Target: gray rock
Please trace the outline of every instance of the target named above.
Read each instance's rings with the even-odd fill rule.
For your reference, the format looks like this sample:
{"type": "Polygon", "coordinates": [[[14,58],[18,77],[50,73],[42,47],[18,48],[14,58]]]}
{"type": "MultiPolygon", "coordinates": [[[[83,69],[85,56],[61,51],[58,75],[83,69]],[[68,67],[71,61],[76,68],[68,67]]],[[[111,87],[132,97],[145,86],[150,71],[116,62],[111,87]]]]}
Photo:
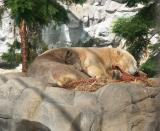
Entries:
{"type": "MultiPolygon", "coordinates": [[[[42,39],[45,43],[49,45],[49,48],[58,47],[68,47],[73,46],[78,43],[80,42],[84,42],[84,43],[92,37],[107,41],[105,45],[103,46],[106,46],[111,43],[114,39],[112,31],[112,25],[115,20],[120,17],[131,16],[135,14],[136,14],[140,7],[132,8],[125,7],[125,4],[122,4],[124,0],[87,0],[87,1],[83,6],[79,5],[74,6],[76,5],[67,6],[69,5],[64,5],[67,10],[68,10],[68,14],[70,21],[69,23],[65,25],[63,24],[59,26],[56,26],[54,22],[53,22],[46,27],[42,29],[42,39]],[[101,26],[105,29],[100,29],[102,32],[98,30],[101,26]],[[102,38],[101,35],[105,35],[102,38]]],[[[19,40],[18,29],[16,29],[16,34],[14,34],[14,21],[10,18],[5,16],[9,14],[6,11],[3,17],[6,19],[2,19],[2,27],[0,31],[0,53],[5,52],[7,51],[8,47],[6,43],[9,42],[11,45],[15,39],[19,40]]]]}
{"type": "Polygon", "coordinates": [[[160,87],[145,87],[141,84],[129,83],[115,83],[107,85],[101,88],[95,92],[85,92],[70,90],[54,87],[46,87],[40,82],[33,78],[27,77],[17,77],[19,76],[13,78],[5,76],[7,80],[2,83],[0,87],[0,131],[43,131],[100,131],[160,131],[160,87]]]}
{"type": "Polygon", "coordinates": [[[22,119],[24,120],[7,119],[4,119],[0,118],[0,131],[51,131],[49,128],[42,124],[38,122],[26,120],[22,119]]]}

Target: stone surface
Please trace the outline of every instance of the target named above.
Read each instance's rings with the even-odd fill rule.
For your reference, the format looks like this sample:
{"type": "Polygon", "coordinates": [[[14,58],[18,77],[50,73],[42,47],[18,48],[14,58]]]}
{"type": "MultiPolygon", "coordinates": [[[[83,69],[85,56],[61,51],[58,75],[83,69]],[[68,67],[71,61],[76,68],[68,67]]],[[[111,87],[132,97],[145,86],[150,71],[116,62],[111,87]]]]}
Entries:
{"type": "MultiPolygon", "coordinates": [[[[116,37],[114,33],[112,33],[112,27],[115,20],[120,17],[126,17],[135,15],[143,6],[139,4],[137,7],[131,8],[126,7],[123,3],[124,0],[88,0],[82,5],[77,5],[73,4],[73,5],[66,7],[69,11],[70,24],[60,26],[60,29],[58,26],[56,29],[52,29],[52,25],[48,27],[46,27],[45,31],[44,29],[42,35],[45,41],[53,47],[71,46],[76,46],[77,41],[78,42],[85,42],[91,38],[96,38],[101,40],[101,45],[106,46],[110,45],[113,46],[117,46],[116,39],[117,41],[117,35],[116,37]],[[59,34],[59,36],[55,35],[59,34]],[[57,37],[54,39],[52,38],[57,37]]],[[[124,40],[120,41],[119,39],[118,44],[119,45],[124,44],[124,40]]]]}
{"type": "Polygon", "coordinates": [[[0,131],[51,131],[49,128],[42,124],[38,122],[26,120],[17,120],[8,118],[6,119],[0,118],[0,131]]]}
{"type": "Polygon", "coordinates": [[[4,74],[0,76],[0,130],[5,131],[22,131],[22,129],[28,131],[95,131],[160,131],[160,86],[152,87],[144,87],[143,85],[134,83],[113,83],[105,86],[101,88],[95,92],[84,92],[71,90],[67,90],[62,88],[54,87],[44,87],[42,83],[30,77],[25,77],[13,75],[4,74]]]}
{"type": "MultiPolygon", "coordinates": [[[[135,14],[141,7],[132,8],[128,8],[124,6],[126,5],[121,3],[124,0],[87,0],[86,4],[80,5],[75,5],[75,4],[68,7],[68,6],[64,5],[67,10],[68,8],[68,14],[70,21],[67,25],[64,24],[60,26],[55,26],[54,22],[47,27],[44,28],[42,32],[42,39],[48,44],[50,48],[54,47],[75,46],[74,44],[78,42],[85,42],[91,38],[92,37],[101,39],[105,45],[109,44],[114,43],[116,37],[112,32],[112,25],[114,21],[118,18],[122,16],[130,16],[135,14]]],[[[12,44],[15,38],[19,40],[19,36],[18,29],[14,27],[14,22],[9,16],[8,12],[4,12],[6,13],[2,16],[2,24],[0,32],[0,52],[6,52],[8,49],[6,43],[8,43],[12,44]]]]}
{"type": "Polygon", "coordinates": [[[9,16],[9,12],[5,12],[3,16],[2,17],[2,22],[0,26],[0,54],[7,51],[8,49],[7,43],[8,43],[12,44],[15,38],[16,38],[15,35],[17,34],[14,34],[14,22],[9,16]]]}
{"type": "MultiPolygon", "coordinates": [[[[140,5],[136,6],[138,7],[130,8],[126,7],[124,3],[122,2],[126,0],[88,0],[82,5],[76,5],[74,4],[70,6],[64,5],[64,7],[68,10],[68,14],[70,21],[68,24],[63,24],[60,26],[56,26],[54,22],[49,25],[42,30],[42,38],[49,46],[49,48],[56,47],[60,47],[77,46],[77,43],[81,43],[80,42],[84,43],[90,39],[91,38],[97,38],[101,40],[101,42],[99,46],[103,45],[104,46],[108,46],[110,45],[114,47],[119,45],[124,46],[122,45],[126,42],[125,41],[118,38],[118,42],[117,39],[117,35],[116,37],[114,33],[112,33],[112,28],[114,21],[118,18],[124,16],[122,17],[132,16],[137,13],[139,9],[140,9],[144,6],[140,5]]],[[[19,40],[19,35],[18,30],[14,25],[14,20],[10,19],[9,15],[6,11],[5,13],[2,17],[2,23],[0,33],[0,52],[2,53],[7,51],[8,49],[6,43],[8,43],[12,44],[15,38],[19,40]]],[[[157,0],[157,29],[160,30],[159,27],[159,13],[159,1],[157,0]]],[[[152,43],[156,43],[159,38],[159,34],[157,37],[156,35],[151,39],[152,43]]]]}

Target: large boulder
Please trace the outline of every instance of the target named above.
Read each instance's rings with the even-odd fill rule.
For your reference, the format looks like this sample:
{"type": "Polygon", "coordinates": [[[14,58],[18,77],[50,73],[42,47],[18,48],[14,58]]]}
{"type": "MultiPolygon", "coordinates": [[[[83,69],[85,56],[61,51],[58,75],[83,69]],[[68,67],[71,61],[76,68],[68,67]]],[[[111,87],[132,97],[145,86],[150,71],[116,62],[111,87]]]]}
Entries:
{"type": "Polygon", "coordinates": [[[103,87],[98,90],[94,92],[86,92],[70,90],[65,89],[56,87],[45,87],[41,82],[29,77],[15,77],[12,75],[1,75],[0,78],[0,130],[5,131],[19,131],[21,130],[32,131],[96,131],[160,131],[160,86],[154,87],[145,87],[141,84],[129,83],[112,83],[103,87]]]}

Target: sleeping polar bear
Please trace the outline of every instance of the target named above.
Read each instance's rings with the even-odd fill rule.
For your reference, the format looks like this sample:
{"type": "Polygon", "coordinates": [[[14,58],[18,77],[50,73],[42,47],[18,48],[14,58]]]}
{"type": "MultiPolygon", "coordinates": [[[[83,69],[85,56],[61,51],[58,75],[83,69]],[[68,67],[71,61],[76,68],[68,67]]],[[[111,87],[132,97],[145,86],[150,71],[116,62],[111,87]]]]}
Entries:
{"type": "MultiPolygon", "coordinates": [[[[28,76],[36,78],[40,80],[44,85],[61,86],[61,87],[70,82],[74,80],[84,79],[85,78],[89,78],[89,76],[83,73],[75,68],[77,62],[78,64],[79,62],[77,58],[79,56],[72,54],[72,56],[71,56],[67,53],[68,51],[68,49],[64,49],[60,48],[62,49],[55,49],[49,50],[44,53],[36,58],[30,66],[27,73],[28,76]],[[68,57],[69,58],[68,61],[69,63],[69,59],[74,60],[71,62],[75,63],[73,67],[71,64],[69,64],[67,65],[65,61],[68,57]]],[[[79,68],[78,65],[77,68],[79,68]]]]}
{"type": "Polygon", "coordinates": [[[44,80],[46,79],[51,82],[52,80],[54,84],[55,84],[62,86],[68,82],[72,81],[73,80],[78,80],[82,78],[94,77],[99,78],[103,77],[107,78],[111,78],[112,65],[116,65],[118,66],[122,69],[130,74],[135,74],[138,70],[136,61],[132,55],[126,51],[122,49],[114,48],[102,48],[92,47],[88,48],[76,47],[74,48],[59,48],[51,49],[45,52],[36,58],[34,62],[31,65],[28,72],[29,75],[32,76],[36,77],[37,75],[39,78],[42,74],[44,80]],[[49,78],[50,80],[47,79],[49,78]]]}
{"type": "MultiPolygon", "coordinates": [[[[117,65],[118,66],[126,72],[133,75],[134,74],[138,71],[137,64],[137,63],[133,56],[128,52],[122,49],[116,48],[95,48],[97,47],[83,48],[78,47],[76,48],[71,48],[71,52],[76,52],[72,54],[78,54],[79,58],[81,63],[80,62],[81,69],[89,75],[89,76],[98,78],[103,77],[110,77],[110,72],[112,68],[113,65],[117,65]]],[[[72,61],[74,60],[69,60],[72,61]]],[[[72,64],[74,65],[73,62],[72,64]]],[[[67,60],[66,61],[67,63],[67,60]]]]}

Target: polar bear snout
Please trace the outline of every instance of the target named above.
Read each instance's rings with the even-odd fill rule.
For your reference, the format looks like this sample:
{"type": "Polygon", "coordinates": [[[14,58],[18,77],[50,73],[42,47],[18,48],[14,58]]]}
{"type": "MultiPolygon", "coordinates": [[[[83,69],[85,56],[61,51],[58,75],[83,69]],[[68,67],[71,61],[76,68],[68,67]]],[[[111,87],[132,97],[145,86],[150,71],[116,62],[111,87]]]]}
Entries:
{"type": "Polygon", "coordinates": [[[129,74],[134,75],[139,72],[139,70],[137,66],[130,66],[129,70],[128,71],[129,74]]]}

